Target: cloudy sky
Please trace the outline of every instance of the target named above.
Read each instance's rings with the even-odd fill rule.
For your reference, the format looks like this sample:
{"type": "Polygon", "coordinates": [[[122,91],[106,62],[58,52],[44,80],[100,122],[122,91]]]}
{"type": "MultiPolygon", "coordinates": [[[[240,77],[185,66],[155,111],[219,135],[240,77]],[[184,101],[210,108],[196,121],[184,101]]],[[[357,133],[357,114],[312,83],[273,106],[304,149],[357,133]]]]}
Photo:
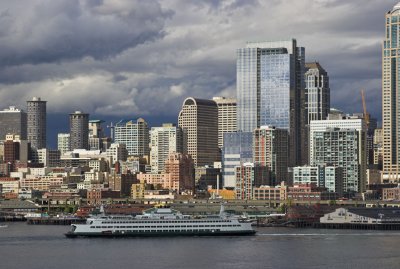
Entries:
{"type": "Polygon", "coordinates": [[[236,49],[244,46],[246,41],[274,40],[296,38],[299,45],[306,47],[306,61],[318,60],[330,75],[332,105],[347,112],[362,111],[360,88],[366,89],[368,110],[380,120],[381,43],[384,36],[384,15],[398,2],[389,0],[163,0],[2,0],[0,7],[0,90],[1,109],[13,104],[25,109],[26,101],[37,95],[48,101],[48,113],[69,113],[78,109],[98,116],[135,117],[176,116],[185,98],[189,96],[208,98],[215,96],[235,96],[236,49]]]}

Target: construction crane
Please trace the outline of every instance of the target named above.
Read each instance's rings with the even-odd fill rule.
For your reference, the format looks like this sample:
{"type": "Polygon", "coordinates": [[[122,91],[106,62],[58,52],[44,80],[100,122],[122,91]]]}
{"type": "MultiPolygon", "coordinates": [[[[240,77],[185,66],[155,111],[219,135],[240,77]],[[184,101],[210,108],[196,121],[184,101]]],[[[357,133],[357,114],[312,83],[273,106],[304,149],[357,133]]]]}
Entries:
{"type": "Polygon", "coordinates": [[[368,112],[367,114],[367,109],[366,105],[365,98],[364,90],[362,89],[361,88],[361,93],[363,109],[364,119],[366,121],[367,127],[368,129],[370,122],[370,116],[368,112]]]}

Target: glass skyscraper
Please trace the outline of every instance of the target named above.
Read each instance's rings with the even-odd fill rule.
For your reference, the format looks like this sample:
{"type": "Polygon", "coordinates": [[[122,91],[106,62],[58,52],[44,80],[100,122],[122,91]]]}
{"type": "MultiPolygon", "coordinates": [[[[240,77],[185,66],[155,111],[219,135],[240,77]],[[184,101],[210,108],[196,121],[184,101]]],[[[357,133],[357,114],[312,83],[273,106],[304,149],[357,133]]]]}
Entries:
{"type": "Polygon", "coordinates": [[[302,164],[307,162],[307,155],[302,156],[303,140],[301,138],[305,133],[304,127],[306,118],[304,115],[304,91],[305,49],[302,47],[298,47],[295,39],[285,41],[263,42],[248,42],[246,48],[241,48],[237,50],[237,119],[238,131],[251,132],[255,129],[267,125],[288,130],[290,134],[290,164],[302,164]]]}

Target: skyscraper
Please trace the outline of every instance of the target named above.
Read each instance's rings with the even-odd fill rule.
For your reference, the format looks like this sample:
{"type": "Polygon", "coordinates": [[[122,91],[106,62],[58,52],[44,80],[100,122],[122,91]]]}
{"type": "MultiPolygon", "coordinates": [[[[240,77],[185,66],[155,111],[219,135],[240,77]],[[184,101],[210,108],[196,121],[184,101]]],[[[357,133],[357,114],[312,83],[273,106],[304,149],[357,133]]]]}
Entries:
{"type": "Polygon", "coordinates": [[[28,141],[31,145],[31,148],[38,149],[46,147],[46,105],[47,101],[42,101],[40,97],[33,97],[32,101],[27,101],[27,127],[28,141]]]}
{"type": "Polygon", "coordinates": [[[250,132],[259,127],[265,125],[273,126],[288,130],[290,135],[289,143],[290,157],[290,165],[299,164],[305,162],[301,149],[305,146],[301,137],[304,133],[304,92],[304,73],[305,49],[302,47],[297,47],[297,43],[295,39],[285,41],[267,42],[248,42],[246,48],[237,49],[237,123],[239,131],[250,132]]]}
{"type": "Polygon", "coordinates": [[[329,78],[327,73],[321,66],[318,62],[314,62],[310,63],[306,63],[305,66],[306,70],[305,77],[305,111],[307,118],[307,124],[309,124],[311,120],[325,120],[329,114],[330,108],[330,97],[329,78]]]}
{"type": "Polygon", "coordinates": [[[13,106],[8,107],[10,108],[0,111],[0,140],[5,140],[7,134],[12,134],[19,135],[21,139],[25,140],[27,137],[27,113],[22,110],[18,109],[13,106]]]}
{"type": "Polygon", "coordinates": [[[256,164],[267,167],[270,174],[269,178],[274,185],[284,181],[289,182],[288,173],[288,141],[289,139],[288,134],[288,130],[275,128],[276,127],[262,126],[262,127],[255,129],[253,133],[253,162],[256,164]]]}
{"type": "Polygon", "coordinates": [[[198,99],[196,98],[190,97],[185,99],[183,103],[182,110],[180,111],[178,121],[179,125],[183,130],[185,138],[184,145],[186,144],[187,153],[192,157],[196,166],[212,165],[216,161],[220,160],[218,144],[218,109],[216,103],[211,100],[198,99]]]}
{"type": "Polygon", "coordinates": [[[398,71],[400,68],[400,46],[399,42],[400,34],[400,2],[395,5],[391,11],[387,12],[386,17],[386,32],[382,50],[382,101],[383,147],[383,173],[382,178],[384,181],[395,182],[399,182],[400,178],[400,145],[399,141],[400,133],[400,124],[399,120],[400,108],[399,97],[400,99],[400,75],[398,71]]]}
{"type": "Polygon", "coordinates": [[[134,156],[142,157],[143,156],[149,156],[149,130],[147,122],[142,118],[127,120],[122,120],[115,125],[114,130],[114,139],[115,143],[121,143],[125,144],[129,155],[134,156]]]}
{"type": "Polygon", "coordinates": [[[165,162],[170,154],[175,153],[183,153],[183,133],[181,128],[176,126],[172,124],[163,124],[162,127],[155,127],[151,128],[150,135],[150,162],[152,174],[153,173],[163,172],[165,162]]]}
{"type": "Polygon", "coordinates": [[[70,120],[70,144],[71,150],[78,149],[89,149],[89,114],[81,112],[82,111],[74,111],[76,112],[70,114],[69,116],[70,120]]]}
{"type": "Polygon", "coordinates": [[[217,105],[218,109],[218,145],[221,149],[223,146],[223,137],[224,133],[229,133],[237,131],[237,103],[235,98],[213,97],[213,101],[215,101],[217,105]]]}

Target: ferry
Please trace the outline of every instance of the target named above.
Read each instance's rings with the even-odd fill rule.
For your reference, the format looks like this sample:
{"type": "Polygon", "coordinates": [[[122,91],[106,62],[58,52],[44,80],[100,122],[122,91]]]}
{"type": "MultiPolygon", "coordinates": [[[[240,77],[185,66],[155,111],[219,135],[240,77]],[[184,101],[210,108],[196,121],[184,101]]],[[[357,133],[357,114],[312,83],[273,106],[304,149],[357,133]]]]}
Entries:
{"type": "Polygon", "coordinates": [[[67,238],[84,237],[135,237],[170,236],[226,236],[249,235],[254,235],[256,232],[252,227],[250,222],[234,217],[227,216],[224,211],[223,206],[221,206],[221,210],[219,215],[200,218],[195,218],[188,215],[183,215],[178,211],[168,208],[154,208],[144,212],[142,215],[132,216],[116,216],[116,215],[93,217],[89,218],[85,224],[72,224],[70,231],[65,234],[67,238]]]}

